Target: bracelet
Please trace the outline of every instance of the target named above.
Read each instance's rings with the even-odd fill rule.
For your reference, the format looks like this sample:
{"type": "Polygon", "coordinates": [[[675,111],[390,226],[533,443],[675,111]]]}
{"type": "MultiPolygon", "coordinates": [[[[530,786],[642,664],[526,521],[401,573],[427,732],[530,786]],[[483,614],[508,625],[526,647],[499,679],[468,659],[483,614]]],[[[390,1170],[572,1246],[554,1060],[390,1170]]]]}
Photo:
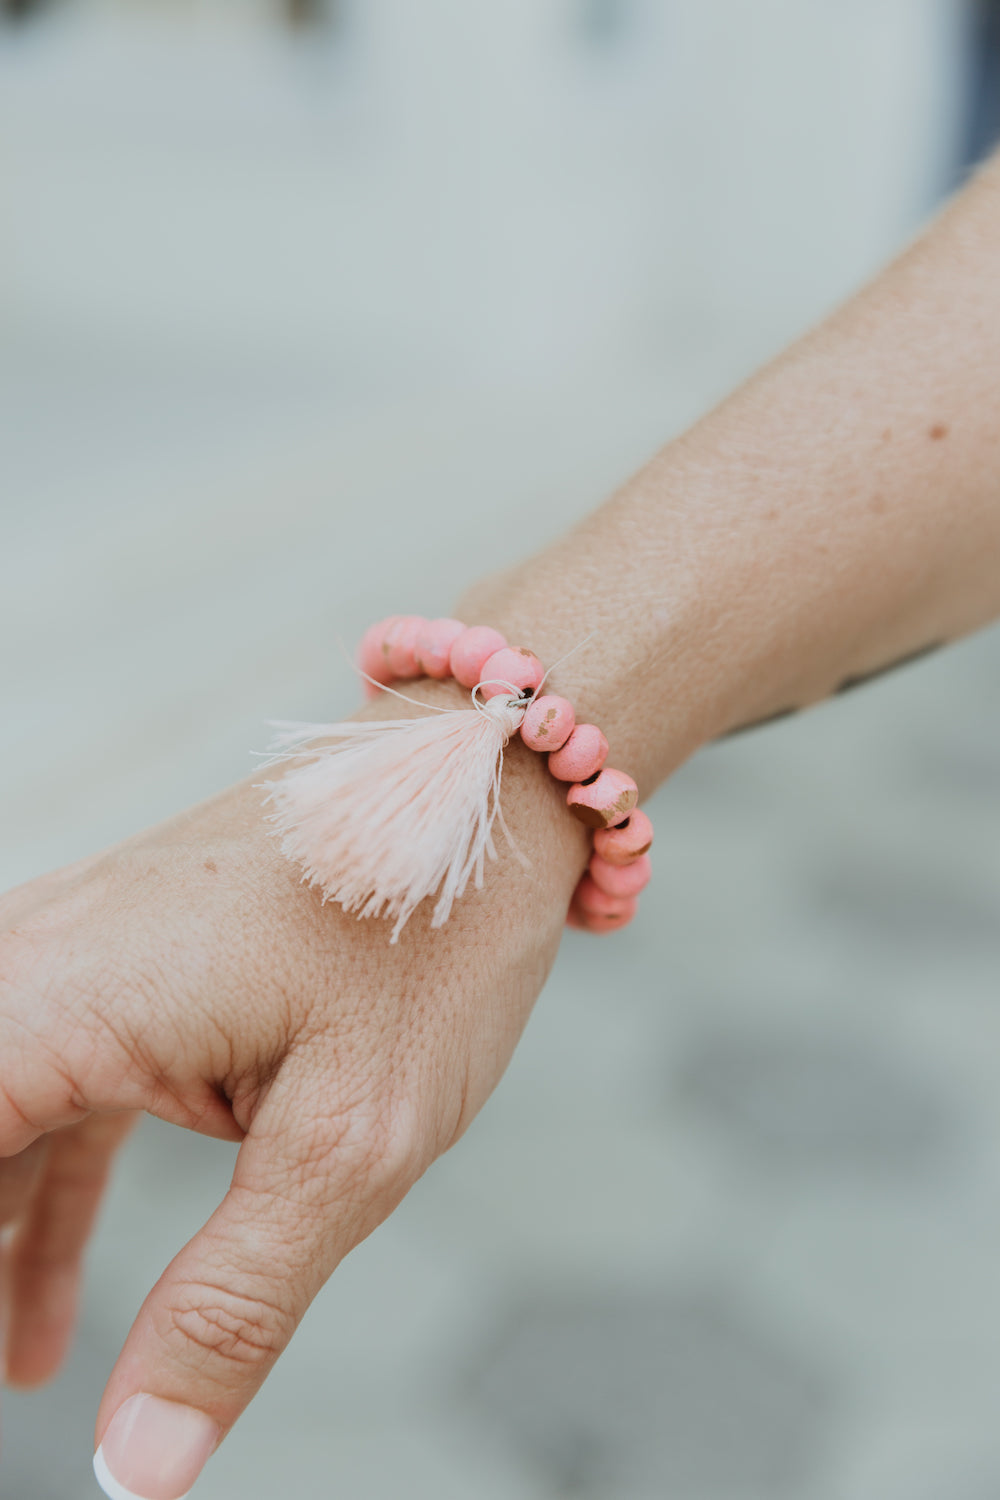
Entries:
{"type": "Polygon", "coordinates": [[[648,853],[654,833],[649,819],[638,807],[638,786],[626,773],[607,767],[608,741],[594,724],[577,724],[572,703],[556,695],[535,696],[546,675],[542,662],[526,648],[510,647],[501,633],[490,627],[468,627],[451,618],[427,620],[417,616],[392,616],[371,626],[362,638],[357,659],[363,673],[382,686],[423,675],[440,680],[450,677],[488,700],[513,686],[529,701],[520,728],[521,741],[531,750],[548,755],[548,770],[557,780],[571,783],[566,797],[570,811],[594,832],[594,850],[574,893],[567,919],[568,925],[594,932],[608,932],[624,926],[635,916],[639,895],[652,874],[648,853]]]}
{"type": "Polygon", "coordinates": [[[482,886],[485,858],[496,858],[491,829],[496,819],[504,826],[499,801],[503,751],[516,732],[529,749],[547,755],[550,774],[569,785],[565,800],[572,814],[593,831],[593,850],[570,903],[566,924],[598,934],[623,928],[635,916],[638,894],[649,881],[652,824],[638,806],[638,787],[630,776],[606,765],[608,742],[597,725],[577,722],[572,704],[561,696],[540,693],[547,675],[541,661],[527,648],[512,647],[496,629],[416,616],[390,616],[367,629],[360,644],[357,663],[371,695],[387,691],[412,703],[391,684],[420,677],[455,680],[470,691],[471,712],[418,703],[436,712],[416,719],[283,726],[271,760],[295,763],[285,776],[265,787],[284,852],[301,867],[303,878],[352,914],[394,917],[393,943],[420,900],[437,895],[431,926],[441,927],[471,880],[482,886]]]}

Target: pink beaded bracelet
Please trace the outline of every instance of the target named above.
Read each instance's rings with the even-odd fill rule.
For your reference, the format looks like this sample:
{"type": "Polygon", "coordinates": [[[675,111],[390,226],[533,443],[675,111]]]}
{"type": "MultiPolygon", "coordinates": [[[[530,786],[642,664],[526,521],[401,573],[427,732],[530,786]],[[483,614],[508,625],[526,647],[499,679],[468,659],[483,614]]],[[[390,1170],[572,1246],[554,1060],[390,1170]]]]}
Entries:
{"type": "Polygon", "coordinates": [[[530,750],[548,754],[548,769],[557,780],[571,783],[566,799],[571,812],[594,832],[594,852],[576,889],[567,919],[569,925],[595,932],[608,932],[626,925],[636,913],[638,897],[652,874],[648,853],[654,833],[648,816],[637,808],[638,789],[632,777],[605,765],[609,747],[603,732],[592,723],[577,724],[573,707],[567,699],[554,695],[534,696],[546,674],[540,659],[525,648],[510,647],[500,633],[489,627],[468,627],[449,617],[429,621],[416,616],[391,616],[369,628],[361,640],[358,662],[364,674],[387,687],[395,680],[423,675],[438,679],[451,677],[469,689],[479,685],[484,700],[502,693],[513,684],[530,700],[520,727],[520,739],[530,750]]]}
{"type": "Polygon", "coordinates": [[[495,857],[491,827],[498,816],[503,750],[516,732],[528,748],[547,755],[551,775],[569,784],[565,800],[572,814],[594,832],[594,849],[566,915],[569,926],[605,933],[625,926],[636,913],[638,895],[650,879],[651,822],[637,806],[639,788],[631,777],[606,765],[609,745],[598,726],[577,722],[572,704],[561,696],[540,693],[547,673],[532,651],[510,646],[498,631],[453,620],[392,615],[367,629],[359,647],[359,666],[372,694],[388,691],[411,702],[390,685],[424,675],[440,681],[450,677],[469,690],[473,713],[418,703],[422,717],[370,723],[286,726],[275,759],[296,763],[286,776],[267,787],[284,850],[322,894],[357,915],[394,917],[393,942],[420,900],[436,895],[432,926],[441,926],[470,881],[482,886],[485,857],[495,857]]]}

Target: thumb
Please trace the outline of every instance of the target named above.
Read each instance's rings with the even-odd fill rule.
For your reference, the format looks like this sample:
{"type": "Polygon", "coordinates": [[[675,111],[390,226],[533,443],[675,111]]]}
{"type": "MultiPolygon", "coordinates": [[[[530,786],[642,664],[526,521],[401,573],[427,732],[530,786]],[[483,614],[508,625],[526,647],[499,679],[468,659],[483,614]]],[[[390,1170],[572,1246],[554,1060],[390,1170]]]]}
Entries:
{"type": "Polygon", "coordinates": [[[241,1147],[229,1192],[207,1224],[170,1264],[140,1310],[106,1389],[98,1416],[95,1473],[111,1500],[176,1500],[186,1495],[213,1451],[262,1384],[321,1286],[347,1252],[389,1214],[419,1174],[412,1137],[372,1095],[331,1110],[329,1076],[318,1086],[279,1074],[241,1147]]]}

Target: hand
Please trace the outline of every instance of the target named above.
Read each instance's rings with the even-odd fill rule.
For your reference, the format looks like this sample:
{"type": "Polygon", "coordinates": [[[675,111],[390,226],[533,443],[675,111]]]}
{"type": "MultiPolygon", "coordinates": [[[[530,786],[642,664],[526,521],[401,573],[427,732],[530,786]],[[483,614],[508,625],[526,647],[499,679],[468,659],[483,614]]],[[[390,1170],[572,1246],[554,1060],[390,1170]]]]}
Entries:
{"type": "MultiPolygon", "coordinates": [[[[205,1227],[170,1264],[141,1309],[105,1391],[96,1423],[105,1475],[144,1500],[175,1500],[191,1486],[211,1452],[255,1394],[314,1296],[345,1254],[386,1217],[430,1163],[459,1137],[500,1078],[556,952],[568,902],[585,860],[585,839],[539,759],[515,744],[508,749],[504,775],[504,815],[532,866],[527,873],[502,845],[483,892],[467,893],[444,928],[434,933],[421,909],[391,947],[389,923],[351,919],[303,885],[268,833],[261,790],[247,783],[94,860],[21,888],[0,902],[0,1225],[17,1225],[4,1268],[12,1310],[6,1349],[8,1379],[32,1385],[53,1374],[70,1340],[82,1253],[111,1159],[138,1110],[241,1145],[230,1190],[205,1227]]],[[[396,711],[380,701],[368,714],[396,711]]]]}

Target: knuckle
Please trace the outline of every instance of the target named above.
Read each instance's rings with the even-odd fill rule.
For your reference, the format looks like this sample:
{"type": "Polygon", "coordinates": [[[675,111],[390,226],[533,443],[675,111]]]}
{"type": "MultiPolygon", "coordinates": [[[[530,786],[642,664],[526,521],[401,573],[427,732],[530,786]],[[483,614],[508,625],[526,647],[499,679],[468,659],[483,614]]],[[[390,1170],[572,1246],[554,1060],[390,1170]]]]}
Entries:
{"type": "Polygon", "coordinates": [[[293,1330],[293,1320],[289,1311],[270,1298],[261,1294],[246,1294],[208,1283],[189,1283],[179,1290],[163,1314],[163,1325],[159,1330],[167,1348],[178,1354],[188,1364],[194,1364],[210,1377],[213,1367],[223,1374],[234,1370],[259,1371],[269,1366],[289,1341],[293,1330]]]}
{"type": "Polygon", "coordinates": [[[418,1113],[413,1101],[385,1088],[358,1087],[348,1096],[342,1096],[338,1109],[315,1115],[305,1139],[299,1139],[301,1171],[308,1177],[326,1176],[334,1198],[366,1202],[400,1198],[415,1181],[428,1163],[418,1113]]]}
{"type": "Polygon", "coordinates": [[[346,1120],[340,1122],[343,1133],[336,1149],[342,1161],[369,1195],[377,1198],[398,1196],[405,1192],[420,1175],[425,1165],[422,1133],[419,1127],[419,1114],[412,1101],[399,1095],[384,1094],[355,1105],[346,1120]]]}
{"type": "Polygon", "coordinates": [[[418,1112],[408,1099],[396,1099],[382,1112],[373,1138],[370,1168],[379,1184],[387,1191],[405,1190],[418,1179],[428,1164],[425,1133],[420,1128],[418,1112]]]}

